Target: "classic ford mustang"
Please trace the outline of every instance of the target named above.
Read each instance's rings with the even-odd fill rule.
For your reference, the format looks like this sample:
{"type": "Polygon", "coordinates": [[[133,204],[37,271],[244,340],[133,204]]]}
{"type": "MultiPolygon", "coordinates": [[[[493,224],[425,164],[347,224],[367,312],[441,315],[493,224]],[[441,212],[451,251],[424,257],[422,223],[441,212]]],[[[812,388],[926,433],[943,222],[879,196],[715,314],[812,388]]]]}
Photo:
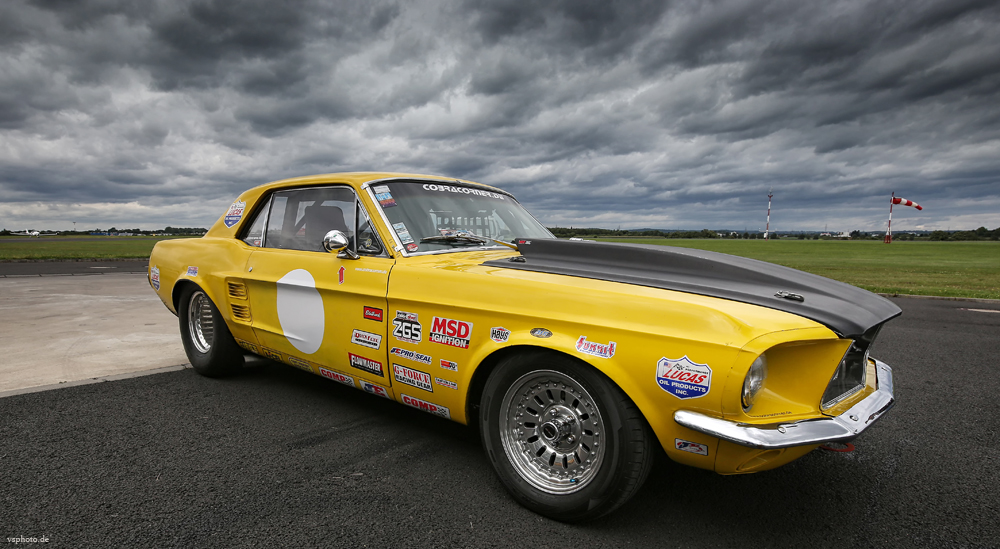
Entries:
{"type": "Polygon", "coordinates": [[[223,376],[240,370],[246,352],[260,355],[449,420],[478,426],[488,458],[515,499],[540,514],[567,521],[597,517],[618,508],[638,490],[650,470],[657,445],[674,461],[724,474],[751,473],[785,465],[825,443],[851,441],[894,404],[891,368],[868,355],[881,326],[901,312],[892,302],[855,287],[780,266],[716,253],[660,246],[557,240],[506,191],[467,181],[407,174],[349,173],[296,178],[260,186],[244,192],[202,238],[158,242],[150,257],[149,282],[165,305],[178,316],[183,343],[193,368],[202,375],[223,376]]]}

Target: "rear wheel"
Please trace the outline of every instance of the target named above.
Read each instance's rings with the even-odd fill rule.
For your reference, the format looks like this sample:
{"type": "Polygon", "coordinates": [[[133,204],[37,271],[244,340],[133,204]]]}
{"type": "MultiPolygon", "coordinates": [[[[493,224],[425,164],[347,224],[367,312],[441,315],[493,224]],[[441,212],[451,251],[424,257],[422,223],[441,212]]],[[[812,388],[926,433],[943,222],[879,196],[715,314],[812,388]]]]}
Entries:
{"type": "Polygon", "coordinates": [[[189,360],[196,372],[209,377],[219,377],[235,373],[240,370],[244,362],[241,348],[236,343],[218,309],[202,289],[190,284],[182,293],[178,313],[182,342],[189,360]]]}
{"type": "Polygon", "coordinates": [[[500,363],[487,380],[480,408],[481,435],[488,455],[505,486],[520,503],[538,513],[558,520],[575,521],[598,517],[612,511],[627,501],[639,488],[650,470],[653,454],[652,438],[644,419],[629,398],[602,374],[568,357],[551,353],[536,352],[509,357],[500,363]]]}

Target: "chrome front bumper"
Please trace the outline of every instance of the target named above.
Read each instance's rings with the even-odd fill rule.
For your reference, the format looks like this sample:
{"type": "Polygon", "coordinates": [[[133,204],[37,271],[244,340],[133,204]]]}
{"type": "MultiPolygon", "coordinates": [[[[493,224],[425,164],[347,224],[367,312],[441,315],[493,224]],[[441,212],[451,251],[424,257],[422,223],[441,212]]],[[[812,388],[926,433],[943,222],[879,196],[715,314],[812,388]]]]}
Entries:
{"type": "Polygon", "coordinates": [[[895,404],[894,397],[892,371],[889,366],[873,358],[876,366],[877,385],[876,391],[839,416],[764,425],[753,425],[715,418],[692,411],[679,410],[674,413],[674,420],[682,426],[747,447],[763,449],[775,449],[852,440],[888,411],[895,404]]]}

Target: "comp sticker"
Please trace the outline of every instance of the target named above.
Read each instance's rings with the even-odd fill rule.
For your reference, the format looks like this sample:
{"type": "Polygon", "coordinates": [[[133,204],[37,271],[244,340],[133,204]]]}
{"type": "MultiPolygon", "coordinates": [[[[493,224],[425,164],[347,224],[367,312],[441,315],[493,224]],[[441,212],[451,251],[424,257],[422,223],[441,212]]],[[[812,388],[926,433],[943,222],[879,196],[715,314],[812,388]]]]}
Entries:
{"type": "Polygon", "coordinates": [[[699,364],[692,361],[686,356],[679,359],[673,359],[661,358],[657,364],[656,382],[664,390],[680,399],[688,399],[702,397],[710,391],[712,369],[706,364],[699,364]]]}
{"type": "Polygon", "coordinates": [[[225,215],[224,220],[225,225],[230,228],[237,224],[242,217],[245,210],[246,205],[244,201],[235,201],[230,207],[225,215]]]}

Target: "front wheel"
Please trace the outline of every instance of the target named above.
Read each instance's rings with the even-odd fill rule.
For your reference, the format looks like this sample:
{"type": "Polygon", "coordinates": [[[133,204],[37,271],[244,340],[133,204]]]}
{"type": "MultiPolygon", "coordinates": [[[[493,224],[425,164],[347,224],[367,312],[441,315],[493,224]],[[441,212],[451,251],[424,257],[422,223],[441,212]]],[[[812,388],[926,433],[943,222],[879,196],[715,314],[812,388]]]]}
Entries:
{"type": "Polygon", "coordinates": [[[182,292],[178,314],[182,341],[188,358],[193,368],[197,373],[210,377],[219,377],[236,373],[243,365],[244,361],[241,348],[237,345],[218,309],[202,289],[193,285],[189,285],[182,292]]]}
{"type": "Polygon", "coordinates": [[[629,398],[601,373],[568,357],[544,352],[535,352],[509,357],[500,363],[487,380],[480,407],[481,436],[488,455],[503,484],[519,502],[535,512],[558,520],[575,521],[599,517],[616,509],[634,495],[649,473],[653,456],[652,438],[644,418],[629,398]]]}

